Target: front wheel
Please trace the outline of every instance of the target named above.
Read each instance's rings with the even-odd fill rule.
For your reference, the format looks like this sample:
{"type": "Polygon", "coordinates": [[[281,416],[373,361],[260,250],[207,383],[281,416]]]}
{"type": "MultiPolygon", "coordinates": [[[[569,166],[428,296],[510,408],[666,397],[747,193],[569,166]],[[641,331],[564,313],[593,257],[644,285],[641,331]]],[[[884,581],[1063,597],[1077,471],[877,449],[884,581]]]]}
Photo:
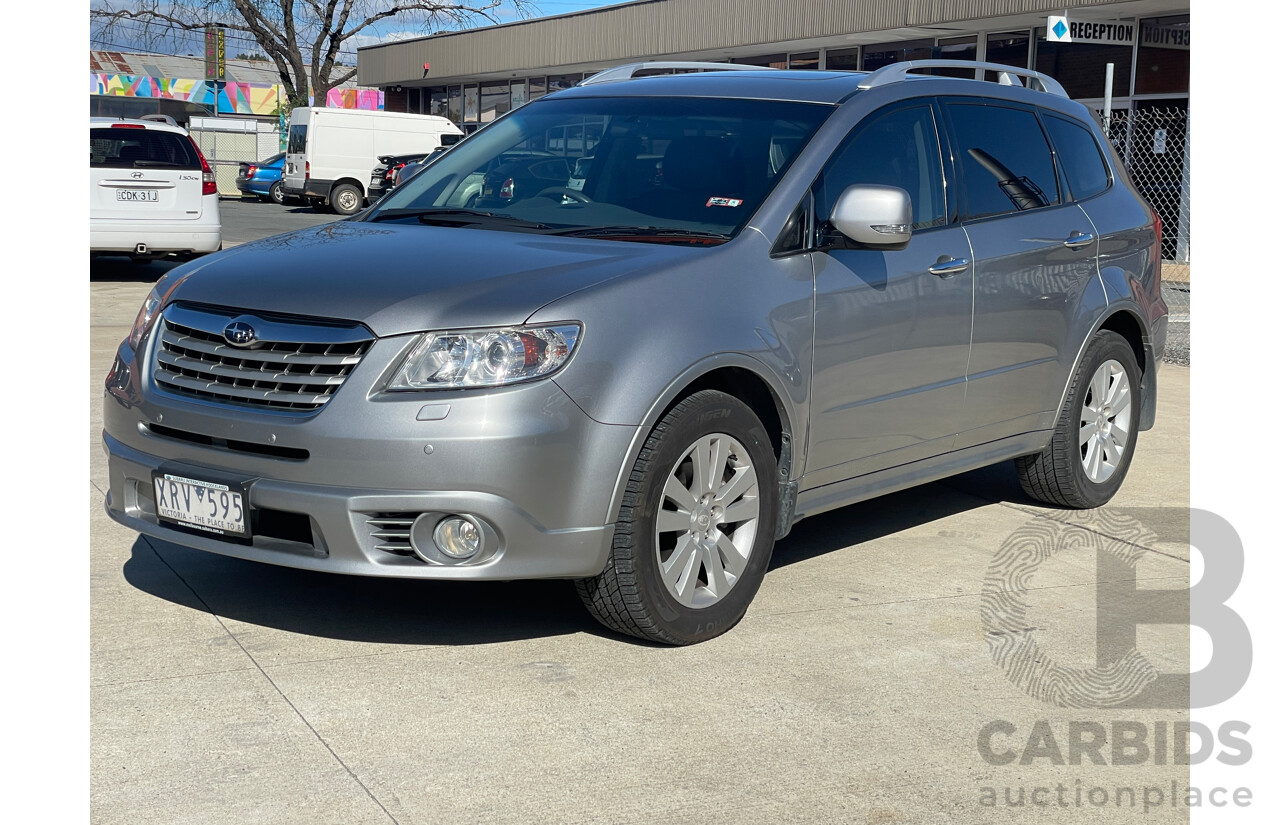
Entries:
{"type": "Polygon", "coordinates": [[[1110,500],[1119,488],[1131,464],[1138,433],[1141,374],[1134,352],[1127,341],[1117,333],[1103,330],[1091,340],[1073,376],[1050,444],[1043,452],[1014,460],[1021,485],[1026,494],[1043,502],[1076,509],[1099,507],[1110,500]]]}
{"type": "Polygon", "coordinates": [[[776,461],[769,436],[753,411],[731,395],[709,390],[696,393],[677,404],[653,429],[632,469],[618,518],[610,557],[601,575],[577,582],[580,597],[594,617],[615,631],[657,642],[679,645],[701,642],[724,633],[740,621],[761,584],[773,550],[777,513],[776,461]]]}

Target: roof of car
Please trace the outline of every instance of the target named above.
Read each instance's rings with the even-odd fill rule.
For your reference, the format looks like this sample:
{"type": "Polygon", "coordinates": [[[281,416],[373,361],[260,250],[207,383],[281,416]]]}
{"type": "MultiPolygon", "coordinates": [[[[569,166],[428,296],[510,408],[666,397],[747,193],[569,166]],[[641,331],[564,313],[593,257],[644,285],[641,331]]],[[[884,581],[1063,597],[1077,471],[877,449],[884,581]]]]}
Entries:
{"type": "Polygon", "coordinates": [[[132,127],[142,127],[148,129],[171,132],[186,135],[187,131],[181,127],[155,120],[102,117],[89,117],[89,128],[109,128],[118,124],[123,124],[132,127]]]}
{"type": "Polygon", "coordinates": [[[661,63],[631,64],[602,72],[595,78],[589,78],[576,87],[554,93],[556,97],[672,96],[713,97],[803,102],[838,105],[860,90],[904,82],[933,82],[952,87],[955,92],[974,92],[995,97],[1005,96],[1025,87],[1021,78],[1009,79],[1006,74],[1029,76],[1028,83],[1038,90],[1064,99],[1068,96],[1054,79],[1032,71],[997,64],[942,60],[894,63],[875,72],[745,69],[728,66],[715,70],[719,64],[661,63]],[[972,69],[982,68],[1001,74],[1000,83],[941,75],[911,73],[942,66],[972,69]],[[627,76],[634,72],[652,68],[705,66],[704,71],[644,76],[627,76]]]}
{"type": "Polygon", "coordinates": [[[718,71],[637,77],[628,80],[576,87],[555,93],[555,97],[642,96],[675,96],[722,97],[836,104],[857,90],[858,83],[868,75],[862,72],[779,70],[764,70],[718,71]]]}

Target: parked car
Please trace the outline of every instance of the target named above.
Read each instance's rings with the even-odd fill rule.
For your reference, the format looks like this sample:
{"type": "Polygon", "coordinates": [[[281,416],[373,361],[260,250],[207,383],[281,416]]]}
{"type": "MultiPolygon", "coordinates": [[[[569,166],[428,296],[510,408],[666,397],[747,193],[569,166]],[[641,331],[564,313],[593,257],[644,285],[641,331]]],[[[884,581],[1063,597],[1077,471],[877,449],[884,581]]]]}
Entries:
{"type": "Polygon", "coordinates": [[[378,158],[379,164],[373,170],[368,191],[368,197],[371,203],[375,202],[392,189],[427,164],[433,161],[458,142],[462,135],[444,134],[440,136],[441,145],[428,151],[394,156],[382,156],[378,158]]]}
{"type": "Polygon", "coordinates": [[[122,524],[168,542],[243,559],[340,574],[449,580],[572,579],[587,610],[611,630],[665,644],[692,644],[725,632],[742,618],[766,574],[774,544],[802,518],[1000,461],[1012,461],[1027,496],[1059,508],[1090,508],[1111,500],[1131,467],[1139,431],[1152,427],[1168,312],[1160,293],[1160,220],[1140,197],[1088,112],[1048,77],[1009,65],[927,60],[857,74],[711,67],[700,73],[632,78],[645,64],[609,70],[514,110],[469,138],[355,218],[242,245],[199,266],[177,267],[155,284],[106,380],[104,439],[109,458],[108,514],[122,524]],[[918,74],[934,67],[984,69],[1005,83],[918,74]],[[589,122],[593,139],[568,142],[589,122]]]}
{"type": "Polygon", "coordinates": [[[268,200],[277,204],[285,204],[282,179],[285,153],[279,153],[253,164],[240,162],[236,185],[243,195],[256,197],[261,200],[268,200]]]}
{"type": "Polygon", "coordinates": [[[189,258],[219,250],[222,242],[217,187],[210,165],[188,133],[167,117],[158,115],[153,119],[90,118],[90,250],[91,254],[127,254],[140,261],[166,257],[189,258]]]}

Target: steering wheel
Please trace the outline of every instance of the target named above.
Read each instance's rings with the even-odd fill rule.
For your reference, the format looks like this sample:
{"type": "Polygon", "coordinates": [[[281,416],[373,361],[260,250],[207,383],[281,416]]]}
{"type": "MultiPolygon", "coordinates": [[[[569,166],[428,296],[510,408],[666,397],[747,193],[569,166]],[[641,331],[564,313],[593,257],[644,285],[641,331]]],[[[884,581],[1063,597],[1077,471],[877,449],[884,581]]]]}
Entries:
{"type": "Polygon", "coordinates": [[[584,193],[578,190],[567,187],[549,187],[537,193],[537,197],[541,197],[558,195],[562,197],[566,197],[583,204],[592,203],[592,199],[584,193]]]}

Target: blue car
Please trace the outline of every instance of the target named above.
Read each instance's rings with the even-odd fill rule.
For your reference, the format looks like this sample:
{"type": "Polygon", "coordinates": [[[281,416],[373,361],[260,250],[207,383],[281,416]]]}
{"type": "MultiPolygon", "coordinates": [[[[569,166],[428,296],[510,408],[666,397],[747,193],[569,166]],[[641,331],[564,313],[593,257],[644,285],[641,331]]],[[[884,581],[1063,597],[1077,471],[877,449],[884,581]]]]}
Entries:
{"type": "Polygon", "coordinates": [[[282,179],[283,167],[285,155],[280,153],[253,164],[240,163],[236,184],[242,195],[253,196],[279,204],[285,203],[282,179]]]}

